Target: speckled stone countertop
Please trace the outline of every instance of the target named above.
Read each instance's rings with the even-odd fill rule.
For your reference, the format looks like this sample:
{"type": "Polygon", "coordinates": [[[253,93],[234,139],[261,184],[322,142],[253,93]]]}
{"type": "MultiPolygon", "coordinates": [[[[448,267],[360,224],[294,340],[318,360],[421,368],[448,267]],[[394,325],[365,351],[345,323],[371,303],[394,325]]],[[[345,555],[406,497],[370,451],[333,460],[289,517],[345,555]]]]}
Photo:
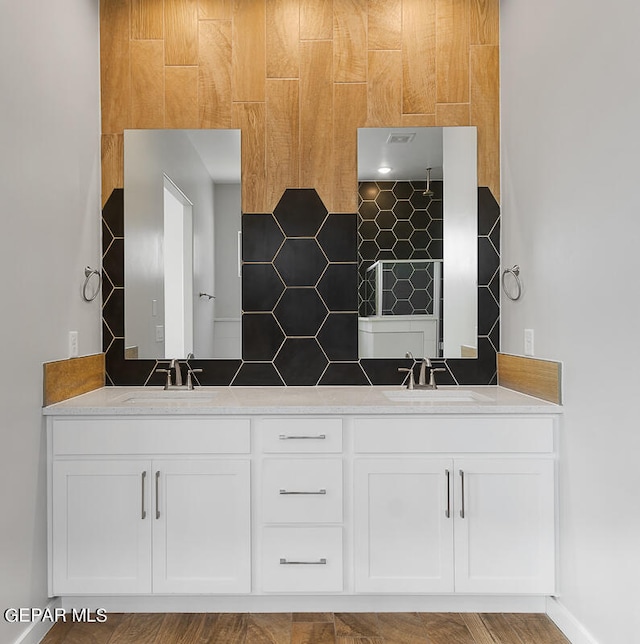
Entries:
{"type": "Polygon", "coordinates": [[[361,415],[490,414],[561,414],[563,407],[498,386],[441,387],[435,392],[420,390],[410,392],[397,386],[386,386],[268,387],[201,387],[191,391],[176,389],[168,391],[154,387],[105,387],[43,408],[43,413],[48,416],[91,415],[127,416],[132,415],[361,415]]]}

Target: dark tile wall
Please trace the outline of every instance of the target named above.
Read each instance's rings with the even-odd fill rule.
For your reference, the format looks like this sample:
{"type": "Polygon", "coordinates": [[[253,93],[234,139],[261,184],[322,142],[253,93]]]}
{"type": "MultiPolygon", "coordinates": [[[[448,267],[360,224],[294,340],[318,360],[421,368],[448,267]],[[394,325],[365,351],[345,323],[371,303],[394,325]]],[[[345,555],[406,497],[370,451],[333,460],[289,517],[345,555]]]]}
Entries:
{"type": "MultiPolygon", "coordinates": [[[[198,378],[201,385],[341,385],[400,384],[397,368],[411,364],[407,359],[357,359],[357,281],[357,214],[329,214],[314,189],[287,189],[273,213],[243,215],[243,290],[242,295],[243,355],[241,360],[191,360],[191,366],[204,369],[198,378]]],[[[106,354],[107,383],[115,385],[163,385],[164,379],[154,371],[162,360],[124,360],[124,277],[123,190],[116,189],[103,209],[103,347],[106,354]]],[[[438,379],[443,384],[493,384],[496,380],[495,356],[499,337],[499,261],[500,209],[487,188],[479,188],[479,268],[478,359],[451,359],[435,361],[436,366],[445,366],[448,371],[438,379]]]]}
{"type": "Polygon", "coordinates": [[[329,214],[315,191],[310,189],[286,190],[273,213],[243,215],[243,276],[242,285],[243,362],[239,374],[240,378],[258,368],[257,362],[269,362],[285,385],[317,385],[330,362],[357,361],[357,260],[356,251],[357,219],[355,214],[329,214]]]}
{"type": "MultiPolygon", "coordinates": [[[[423,195],[427,183],[418,181],[377,182],[368,181],[358,183],[358,254],[359,276],[358,288],[360,313],[365,316],[375,314],[370,298],[371,289],[368,283],[366,270],[377,260],[443,259],[443,181],[431,181],[430,188],[434,194],[430,197],[423,195]]],[[[407,303],[394,310],[391,303],[387,313],[408,314],[410,308],[419,308],[407,303]]],[[[385,287],[391,300],[409,300],[409,297],[396,297],[393,283],[385,287]]]]}

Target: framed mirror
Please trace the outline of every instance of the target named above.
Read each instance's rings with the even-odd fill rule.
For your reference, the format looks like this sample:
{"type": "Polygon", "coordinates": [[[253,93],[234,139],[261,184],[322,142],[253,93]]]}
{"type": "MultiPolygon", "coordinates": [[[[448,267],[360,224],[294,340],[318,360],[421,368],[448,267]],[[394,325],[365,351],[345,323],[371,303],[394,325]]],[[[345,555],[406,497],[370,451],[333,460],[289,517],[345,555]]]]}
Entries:
{"type": "Polygon", "coordinates": [[[358,246],[359,298],[358,341],[360,358],[399,358],[410,352],[417,357],[446,358],[477,357],[478,317],[478,241],[477,135],[475,127],[433,127],[429,128],[363,128],[358,130],[358,246]]]}
{"type": "Polygon", "coordinates": [[[198,359],[229,359],[241,357],[241,288],[240,265],[241,198],[240,130],[124,130],[124,201],[125,357],[131,359],[185,358],[191,355],[198,359]]]}

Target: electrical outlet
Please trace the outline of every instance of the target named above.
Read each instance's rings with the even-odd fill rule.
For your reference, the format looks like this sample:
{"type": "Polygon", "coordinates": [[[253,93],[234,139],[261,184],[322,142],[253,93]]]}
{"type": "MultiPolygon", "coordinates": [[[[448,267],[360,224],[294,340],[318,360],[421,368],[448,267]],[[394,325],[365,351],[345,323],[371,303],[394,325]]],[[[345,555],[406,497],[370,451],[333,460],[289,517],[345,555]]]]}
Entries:
{"type": "Polygon", "coordinates": [[[155,330],[156,342],[163,342],[164,340],[164,326],[162,325],[156,325],[155,330]]]}
{"type": "Polygon", "coordinates": [[[527,356],[534,356],[534,329],[524,329],[524,354],[527,356]]]}
{"type": "Polygon", "coordinates": [[[68,335],[68,357],[73,358],[78,357],[78,331],[70,331],[68,335]]]}

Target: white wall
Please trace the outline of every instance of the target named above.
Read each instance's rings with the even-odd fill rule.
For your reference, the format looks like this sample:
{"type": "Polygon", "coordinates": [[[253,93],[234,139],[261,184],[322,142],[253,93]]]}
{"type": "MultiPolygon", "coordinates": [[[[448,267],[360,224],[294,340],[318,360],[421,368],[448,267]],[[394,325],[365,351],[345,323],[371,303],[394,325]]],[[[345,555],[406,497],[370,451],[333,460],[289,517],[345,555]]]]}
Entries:
{"type": "MultiPolygon", "coordinates": [[[[45,440],[42,419],[42,362],[67,358],[67,331],[78,330],[80,354],[85,355],[101,351],[100,297],[88,304],[80,296],[85,266],[100,267],[100,207],[99,36],[97,0],[59,0],[53,4],[36,0],[0,0],[0,190],[2,197],[0,248],[1,356],[0,391],[0,607],[38,607],[47,604],[46,565],[45,440]]],[[[0,618],[0,642],[15,642],[28,625],[8,624],[0,618]]]]}
{"type": "Polygon", "coordinates": [[[596,643],[605,644],[637,643],[640,630],[640,424],[638,413],[640,346],[640,311],[638,282],[640,229],[640,70],[637,44],[640,4],[633,0],[605,4],[591,0],[505,0],[501,3],[503,267],[519,263],[524,284],[523,299],[514,303],[503,297],[502,347],[506,352],[523,353],[523,328],[534,328],[536,356],[563,360],[565,417],[560,440],[560,613],[575,618],[596,643]]]}

